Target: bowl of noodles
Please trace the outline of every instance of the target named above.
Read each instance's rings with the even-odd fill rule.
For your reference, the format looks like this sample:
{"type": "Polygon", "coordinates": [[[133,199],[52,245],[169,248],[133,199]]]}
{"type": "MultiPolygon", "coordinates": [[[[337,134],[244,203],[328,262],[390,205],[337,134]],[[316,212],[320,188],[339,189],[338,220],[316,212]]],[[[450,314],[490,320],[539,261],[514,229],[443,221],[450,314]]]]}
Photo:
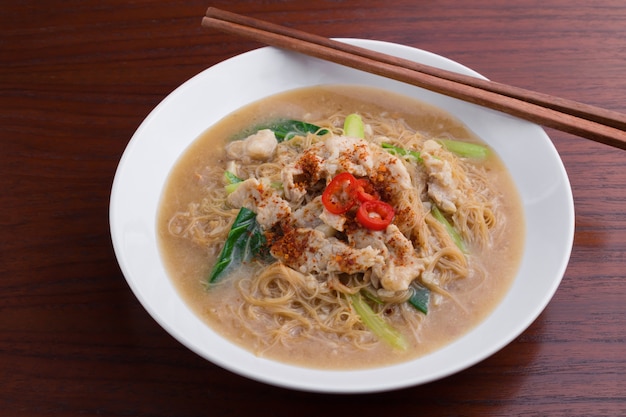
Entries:
{"type": "MultiPolygon", "coordinates": [[[[423,384],[459,372],[495,353],[524,331],[546,307],[563,277],[573,242],[574,218],[573,199],[566,171],[550,139],[540,127],[503,114],[382,77],[294,53],[268,47],[245,53],[209,68],[181,85],[149,114],[130,141],[119,163],[112,189],[110,208],[111,233],[117,260],[132,291],[154,319],[186,347],[224,369],[272,385],[314,392],[351,393],[376,392],[423,384]]],[[[480,78],[479,74],[453,61],[415,48],[371,40],[349,39],[345,42],[480,78]]]]}

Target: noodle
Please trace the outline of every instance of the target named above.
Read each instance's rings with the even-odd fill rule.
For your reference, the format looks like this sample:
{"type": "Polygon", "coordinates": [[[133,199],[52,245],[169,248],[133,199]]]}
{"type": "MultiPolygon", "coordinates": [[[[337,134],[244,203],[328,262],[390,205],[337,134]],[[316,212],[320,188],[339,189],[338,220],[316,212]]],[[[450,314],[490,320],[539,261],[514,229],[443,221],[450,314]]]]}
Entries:
{"type": "MultiPolygon", "coordinates": [[[[259,355],[277,348],[291,350],[308,342],[321,343],[334,349],[371,350],[379,348],[381,341],[364,323],[351,304],[349,296],[359,293],[364,295],[375,314],[394,326],[407,330],[414,346],[423,343],[422,328],[429,318],[408,304],[416,284],[429,289],[433,295],[431,307],[436,309],[447,299],[459,305],[461,311],[469,311],[456,290],[463,287],[463,294],[469,294],[482,286],[488,273],[474,253],[485,253],[503,238],[506,223],[501,192],[495,188],[485,164],[457,156],[436,143],[430,134],[418,130],[395,112],[359,111],[367,130],[365,140],[398,167],[382,168],[368,178],[381,199],[388,201],[396,209],[393,225],[407,242],[400,244],[391,234],[395,228],[379,234],[360,231],[349,219],[335,227],[332,223],[322,224],[315,218],[305,212],[319,206],[319,196],[331,179],[293,174],[294,184],[308,184],[301,197],[288,195],[288,169],[300,166],[304,153],[323,148],[328,137],[343,135],[343,122],[351,110],[341,109],[310,122],[330,131],[325,137],[310,132],[279,143],[268,161],[230,153],[227,147],[216,164],[203,169],[194,176],[205,195],[172,212],[167,220],[167,232],[171,238],[188,241],[200,248],[211,264],[217,257],[239,210],[232,202],[235,197],[224,188],[224,171],[229,170],[242,180],[259,181],[256,189],[261,198],[269,192],[283,196],[290,213],[300,213],[296,222],[313,223],[304,243],[311,246],[311,236],[326,235],[330,244],[345,245],[355,250],[371,251],[396,260],[389,268],[403,268],[408,260],[416,260],[421,272],[405,287],[390,287],[389,280],[380,274],[381,267],[360,268],[358,263],[354,272],[332,268],[345,262],[345,255],[334,255],[318,267],[305,267],[307,260],[294,262],[293,255],[320,257],[319,251],[299,253],[298,240],[282,242],[285,253],[273,253],[275,259],[268,262],[254,260],[239,271],[232,269],[226,283],[210,285],[207,291],[234,292],[237,303],[228,305],[227,320],[259,355]],[[467,252],[459,247],[447,229],[430,211],[438,205],[468,248],[467,252]],[[381,149],[382,143],[422,153],[423,163],[409,155],[393,155],[381,149]],[[396,192],[397,186],[391,168],[408,176],[411,186],[396,192]],[[446,187],[452,187],[449,193],[435,194],[446,187]],[[263,185],[268,191],[259,191],[263,185]]],[[[289,236],[289,230],[306,227],[289,225],[284,220],[265,230],[269,246],[289,236]]]]}

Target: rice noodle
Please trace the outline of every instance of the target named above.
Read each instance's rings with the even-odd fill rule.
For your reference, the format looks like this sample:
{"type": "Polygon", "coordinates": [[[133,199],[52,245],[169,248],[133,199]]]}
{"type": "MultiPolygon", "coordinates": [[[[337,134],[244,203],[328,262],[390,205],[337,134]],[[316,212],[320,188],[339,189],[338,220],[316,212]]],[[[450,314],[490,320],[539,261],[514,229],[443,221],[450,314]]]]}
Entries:
{"type": "MultiPolygon", "coordinates": [[[[419,341],[419,329],[425,316],[406,305],[411,291],[390,292],[381,287],[380,280],[369,271],[349,275],[330,272],[316,274],[302,273],[279,262],[267,265],[259,263],[254,273],[239,277],[235,286],[243,301],[241,305],[231,307],[231,314],[258,340],[259,352],[276,344],[294,345],[303,340],[322,340],[330,344],[349,343],[356,349],[369,349],[378,341],[364,325],[345,296],[362,290],[379,300],[371,306],[389,321],[405,323],[413,330],[413,337],[419,341]]],[[[429,173],[412,157],[400,157],[410,175],[413,188],[402,193],[396,200],[396,218],[394,223],[411,242],[418,257],[424,261],[425,269],[418,282],[445,297],[452,297],[447,288],[457,280],[467,279],[470,272],[471,254],[466,254],[457,247],[443,225],[430,214],[431,200],[428,195],[429,173]]],[[[456,212],[447,214],[469,248],[488,248],[502,227],[498,193],[492,189],[482,166],[456,156],[442,148],[437,151],[436,158],[450,164],[459,199],[456,212]]],[[[238,210],[229,206],[221,177],[224,170],[222,166],[210,168],[202,174],[207,194],[203,200],[189,204],[186,211],[176,213],[169,221],[168,231],[171,235],[192,241],[214,256],[219,252],[238,210]]],[[[262,162],[253,160],[238,162],[237,173],[242,178],[265,178],[272,182],[280,182],[283,167],[321,139],[312,133],[279,143],[273,160],[262,162]]],[[[387,114],[360,114],[367,126],[366,139],[375,145],[385,141],[406,149],[420,150],[429,138],[410,127],[402,120],[387,114]]],[[[343,122],[348,113],[340,112],[313,123],[328,129],[334,134],[341,135],[343,122]]],[[[292,202],[291,210],[296,210],[313,199],[309,196],[297,204],[292,202]]],[[[479,271],[474,279],[479,286],[481,280],[479,271]]]]}

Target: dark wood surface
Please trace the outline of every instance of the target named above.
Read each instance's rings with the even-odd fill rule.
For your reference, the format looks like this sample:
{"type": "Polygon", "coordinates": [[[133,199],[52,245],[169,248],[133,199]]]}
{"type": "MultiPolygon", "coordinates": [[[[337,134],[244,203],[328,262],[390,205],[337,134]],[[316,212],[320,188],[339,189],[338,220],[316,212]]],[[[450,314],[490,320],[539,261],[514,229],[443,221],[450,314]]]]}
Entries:
{"type": "Polygon", "coordinates": [[[372,38],[415,46],[452,58],[495,80],[620,111],[626,112],[626,3],[622,0],[478,0],[462,1],[388,0],[384,2],[330,1],[216,1],[28,0],[3,2],[0,25],[0,416],[161,416],[250,415],[277,416],[359,415],[482,416],[626,416],[626,152],[548,129],[570,176],[576,207],[576,235],[571,259],[559,291],[535,323],[508,346],[484,361],[460,373],[426,385],[371,395],[330,395],[296,392],[261,384],[227,372],[192,353],[161,329],[133,296],[116,263],[109,236],[108,205],[115,168],[130,137],[149,111],[182,82],[213,64],[262,45],[202,28],[199,23],[207,7],[211,5],[327,36],[372,38]]]}

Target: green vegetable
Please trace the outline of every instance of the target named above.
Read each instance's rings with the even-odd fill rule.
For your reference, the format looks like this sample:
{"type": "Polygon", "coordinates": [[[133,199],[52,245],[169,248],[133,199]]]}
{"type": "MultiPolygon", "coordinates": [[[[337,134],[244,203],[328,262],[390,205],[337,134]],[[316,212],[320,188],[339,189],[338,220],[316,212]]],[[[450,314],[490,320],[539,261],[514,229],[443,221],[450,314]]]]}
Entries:
{"type": "Polygon", "coordinates": [[[240,183],[235,183],[231,184],[227,184],[225,187],[226,192],[229,194],[233,192],[239,187],[240,183]]]}
{"type": "Polygon", "coordinates": [[[273,181],[270,183],[270,187],[278,191],[283,190],[283,182],[281,181],[273,181]]]}
{"type": "Polygon", "coordinates": [[[443,147],[452,152],[462,157],[472,158],[477,159],[482,159],[486,158],[489,154],[489,149],[485,146],[473,143],[466,142],[454,140],[444,139],[439,139],[438,142],[442,144],[443,147]]]}
{"type": "Polygon", "coordinates": [[[259,128],[256,130],[268,129],[272,130],[274,133],[278,142],[281,142],[289,140],[295,136],[304,136],[308,133],[316,134],[320,136],[329,133],[329,131],[313,124],[296,120],[280,120],[265,127],[259,128]]]}
{"type": "Polygon", "coordinates": [[[381,305],[385,303],[379,298],[371,292],[366,290],[363,290],[362,292],[363,296],[375,303],[381,305]]]}
{"type": "Polygon", "coordinates": [[[456,245],[462,252],[467,253],[467,248],[461,236],[458,231],[454,228],[437,207],[433,203],[431,211],[432,215],[441,223],[443,224],[448,233],[451,237],[456,245]]]}
{"type": "Polygon", "coordinates": [[[352,305],[364,324],[378,337],[388,343],[396,349],[405,350],[408,348],[408,344],[402,335],[385,321],[382,317],[375,313],[359,293],[349,295],[352,305]]]}
{"type": "Polygon", "coordinates": [[[346,117],[344,124],[344,134],[351,137],[363,139],[365,138],[365,131],[364,133],[365,128],[364,124],[361,118],[358,114],[351,114],[346,117]]]}
{"type": "Polygon", "coordinates": [[[426,314],[428,313],[428,307],[430,299],[430,290],[422,285],[411,285],[412,294],[408,301],[410,304],[418,310],[426,314]]]}
{"type": "Polygon", "coordinates": [[[227,183],[228,184],[233,184],[238,183],[244,181],[233,173],[227,170],[224,173],[225,180],[227,183]]]}
{"type": "Polygon", "coordinates": [[[422,160],[419,152],[405,149],[391,144],[384,142],[380,145],[390,153],[396,155],[405,156],[409,156],[414,157],[417,161],[422,162],[422,160]]]}
{"type": "Polygon", "coordinates": [[[229,194],[236,190],[236,189],[243,180],[231,172],[227,170],[224,173],[224,179],[226,183],[225,189],[227,192],[229,194]]]}
{"type": "Polygon", "coordinates": [[[262,255],[266,244],[266,239],[256,219],[256,213],[242,206],[232,225],[221,252],[215,265],[212,270],[208,279],[208,283],[214,283],[218,281],[229,267],[239,265],[252,259],[257,256],[262,255]]]}
{"type": "Polygon", "coordinates": [[[239,187],[240,183],[232,183],[234,184],[229,184],[225,186],[225,189],[228,194],[232,193],[233,192],[239,187]]]}

